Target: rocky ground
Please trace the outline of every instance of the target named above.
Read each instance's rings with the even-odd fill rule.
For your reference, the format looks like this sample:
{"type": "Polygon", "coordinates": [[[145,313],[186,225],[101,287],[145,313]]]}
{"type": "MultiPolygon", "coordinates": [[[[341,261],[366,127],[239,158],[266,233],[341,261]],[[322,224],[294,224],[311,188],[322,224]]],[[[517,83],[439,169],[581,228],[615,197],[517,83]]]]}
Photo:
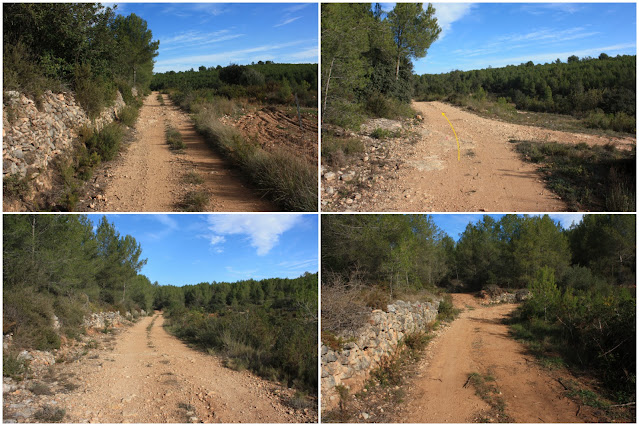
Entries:
{"type": "Polygon", "coordinates": [[[296,423],[317,421],[316,401],[300,398],[294,390],[273,382],[268,382],[245,371],[240,372],[227,369],[219,358],[191,349],[167,333],[162,326],[163,318],[160,313],[152,317],[143,317],[139,322],[109,329],[106,333],[93,329],[79,342],[47,356],[31,352],[31,376],[20,382],[4,377],[3,419],[5,423],[20,422],[120,423],[198,423],[205,422],[296,423]]]}
{"type": "Polygon", "coordinates": [[[357,134],[325,126],[324,131],[335,136],[360,139],[365,147],[362,153],[348,157],[342,164],[322,164],[322,211],[430,212],[463,211],[567,211],[565,203],[546,188],[534,164],[524,163],[513,148],[511,140],[526,140],[595,145],[612,145],[620,149],[632,149],[636,144],[636,139],[565,132],[503,122],[478,116],[463,109],[439,102],[414,102],[413,107],[419,114],[415,119],[400,121],[377,119],[366,122],[357,134]],[[447,120],[442,115],[442,111],[451,122],[459,139],[459,161],[456,138],[447,120]],[[379,140],[380,130],[385,133],[379,140]]]}

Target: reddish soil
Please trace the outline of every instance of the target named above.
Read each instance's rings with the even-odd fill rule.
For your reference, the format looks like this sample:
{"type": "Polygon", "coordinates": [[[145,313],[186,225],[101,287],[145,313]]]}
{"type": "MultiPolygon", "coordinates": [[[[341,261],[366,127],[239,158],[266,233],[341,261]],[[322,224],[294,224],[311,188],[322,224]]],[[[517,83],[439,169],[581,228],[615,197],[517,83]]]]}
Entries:
{"type": "Polygon", "coordinates": [[[164,212],[180,210],[178,204],[190,190],[202,191],[209,194],[209,202],[204,211],[240,212],[245,211],[273,211],[278,209],[247,186],[239,171],[227,165],[223,159],[208,147],[205,141],[196,131],[191,119],[171,103],[167,96],[163,95],[165,104],[161,105],[157,98],[158,92],[154,92],[145,99],[136,126],[136,135],[135,139],[117,161],[105,167],[100,176],[99,187],[105,188],[102,193],[93,195],[93,199],[88,202],[88,211],[107,211],[164,212]],[[170,123],[179,130],[186,146],[183,153],[175,153],[170,151],[165,139],[165,126],[170,123]],[[190,172],[195,172],[205,181],[198,185],[186,184],[183,177],[190,172]]]}
{"type": "Polygon", "coordinates": [[[112,353],[93,355],[68,370],[81,380],[79,389],[65,397],[62,403],[66,410],[65,422],[134,423],[187,423],[191,422],[220,423],[234,422],[255,423],[294,423],[316,421],[316,413],[312,410],[293,409],[284,405],[284,400],[292,394],[291,390],[261,379],[247,372],[237,372],[224,367],[218,358],[193,350],[166,332],[162,326],[164,316],[157,314],[154,323],[151,317],[146,317],[134,325],[116,340],[112,353]]]}
{"type": "Polygon", "coordinates": [[[282,107],[268,106],[242,116],[236,119],[227,118],[225,121],[238,129],[245,138],[259,143],[262,148],[271,152],[277,149],[281,149],[291,152],[295,155],[305,159],[312,165],[317,165],[318,151],[318,121],[317,114],[302,113],[302,130],[300,126],[298,116],[295,108],[290,108],[286,110],[282,107]]]}
{"type": "Polygon", "coordinates": [[[576,144],[601,145],[611,144],[620,149],[630,149],[636,145],[636,138],[625,138],[558,131],[532,126],[513,124],[482,117],[457,107],[440,102],[414,102],[413,107],[424,120],[413,125],[403,125],[399,122],[390,123],[389,131],[405,128],[411,136],[380,141],[369,137],[372,130],[363,130],[358,136],[364,140],[365,150],[353,163],[331,171],[339,175],[352,173],[348,183],[343,182],[343,177],[323,178],[323,211],[432,212],[466,212],[479,211],[540,212],[567,211],[568,207],[558,196],[546,188],[536,164],[522,162],[511,141],[522,140],[576,144]],[[460,155],[459,161],[456,138],[450,125],[442,113],[450,120],[459,139],[460,155]]]}
{"type": "Polygon", "coordinates": [[[409,385],[406,406],[401,409],[395,421],[411,423],[462,423],[480,421],[497,421],[489,404],[476,395],[472,385],[466,383],[471,372],[495,377],[495,384],[505,404],[504,413],[512,422],[535,423],[562,423],[585,422],[583,418],[577,416],[580,407],[565,395],[562,385],[546,370],[537,365],[522,345],[509,336],[508,327],[501,322],[517,306],[512,304],[481,306],[471,294],[453,294],[454,305],[464,310],[448,329],[434,340],[428,350],[428,355],[418,368],[418,372],[409,385]]]}

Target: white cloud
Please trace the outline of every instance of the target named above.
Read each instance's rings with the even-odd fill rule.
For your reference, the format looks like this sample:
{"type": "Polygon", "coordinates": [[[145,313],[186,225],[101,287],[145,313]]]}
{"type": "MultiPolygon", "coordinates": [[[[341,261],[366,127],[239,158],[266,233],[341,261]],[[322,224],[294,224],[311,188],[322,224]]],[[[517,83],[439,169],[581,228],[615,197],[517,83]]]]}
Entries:
{"type": "Polygon", "coordinates": [[[154,67],[154,71],[158,72],[187,70],[191,68],[196,68],[201,65],[209,66],[218,64],[225,65],[232,63],[248,63],[259,60],[273,60],[277,62],[310,61],[317,62],[318,55],[316,50],[312,53],[310,57],[301,57],[309,51],[288,53],[284,49],[302,44],[311,43],[316,43],[316,40],[297,40],[295,41],[272,45],[262,45],[251,48],[201,55],[197,55],[178,57],[157,61],[154,67]]]}
{"type": "Polygon", "coordinates": [[[301,16],[296,17],[290,18],[282,22],[273,26],[274,27],[278,27],[286,25],[291,23],[301,18],[301,16]]]}
{"type": "Polygon", "coordinates": [[[159,230],[154,232],[149,232],[145,234],[145,237],[150,240],[161,240],[169,235],[179,227],[177,222],[169,215],[165,214],[159,214],[157,215],[150,215],[154,220],[158,222],[164,227],[159,230]]]}
{"type": "Polygon", "coordinates": [[[209,229],[213,234],[212,240],[217,237],[221,237],[225,235],[246,235],[250,242],[251,246],[257,249],[257,254],[260,256],[266,255],[279,241],[280,235],[289,230],[301,221],[303,215],[287,214],[261,214],[257,215],[236,214],[232,215],[212,215],[207,218],[209,229]]]}
{"type": "Polygon", "coordinates": [[[556,14],[557,12],[571,14],[575,13],[583,9],[584,6],[573,3],[549,3],[547,4],[541,3],[537,4],[530,4],[522,5],[521,8],[522,11],[529,13],[533,15],[540,15],[548,13],[556,14]]]}
{"type": "Polygon", "coordinates": [[[569,229],[571,225],[578,224],[582,221],[584,214],[574,213],[565,213],[563,214],[552,214],[548,215],[554,220],[557,221],[561,224],[564,229],[569,229]]]}
{"type": "Polygon", "coordinates": [[[211,245],[215,245],[223,243],[226,241],[225,237],[216,235],[212,235],[210,239],[210,243],[211,245]]]}
{"type": "Polygon", "coordinates": [[[434,3],[435,13],[438,23],[442,30],[439,37],[440,40],[444,38],[447,33],[451,30],[452,24],[468,15],[476,6],[475,4],[461,3],[434,3]]]}

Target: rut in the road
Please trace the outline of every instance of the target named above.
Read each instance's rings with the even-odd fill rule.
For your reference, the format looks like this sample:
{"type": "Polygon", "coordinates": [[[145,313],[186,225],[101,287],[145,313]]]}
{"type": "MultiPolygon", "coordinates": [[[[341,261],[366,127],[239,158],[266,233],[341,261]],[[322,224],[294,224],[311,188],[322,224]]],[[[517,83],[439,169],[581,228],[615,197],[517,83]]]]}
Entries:
{"type": "Polygon", "coordinates": [[[235,422],[258,423],[280,423],[308,421],[304,416],[283,405],[276,394],[276,385],[258,378],[246,372],[237,372],[223,367],[218,359],[191,349],[166,332],[162,326],[164,316],[160,314],[152,319],[148,316],[136,324],[119,338],[113,352],[104,357],[99,368],[85,371],[84,378],[87,385],[84,391],[71,394],[65,403],[70,422],[136,423],[235,422]]]}
{"type": "Polygon", "coordinates": [[[189,116],[172,105],[168,97],[164,96],[164,104],[160,104],[155,91],[145,99],[136,126],[136,137],[121,159],[108,174],[111,178],[107,181],[104,198],[108,201],[97,206],[99,211],[167,212],[179,210],[179,204],[190,189],[185,182],[185,176],[190,173],[196,173],[203,181],[196,190],[209,194],[209,202],[203,211],[224,211],[231,212],[254,211],[273,211],[277,208],[246,186],[238,171],[228,166],[220,156],[209,148],[205,141],[197,132],[189,116]],[[186,146],[184,152],[179,154],[170,152],[165,137],[165,128],[168,123],[179,129],[186,146]]]}
{"type": "Polygon", "coordinates": [[[563,423],[582,422],[576,415],[579,407],[564,395],[560,384],[525,355],[525,347],[508,336],[508,327],[501,322],[517,305],[504,304],[485,307],[478,305],[473,296],[465,294],[453,294],[455,305],[465,309],[444,333],[433,341],[429,357],[419,368],[418,376],[411,383],[407,398],[408,403],[395,420],[399,422],[416,423],[461,423],[478,421],[492,408],[478,396],[472,386],[465,386],[470,373],[488,374],[492,375],[505,403],[505,414],[514,422],[534,423],[545,422],[563,423]]]}

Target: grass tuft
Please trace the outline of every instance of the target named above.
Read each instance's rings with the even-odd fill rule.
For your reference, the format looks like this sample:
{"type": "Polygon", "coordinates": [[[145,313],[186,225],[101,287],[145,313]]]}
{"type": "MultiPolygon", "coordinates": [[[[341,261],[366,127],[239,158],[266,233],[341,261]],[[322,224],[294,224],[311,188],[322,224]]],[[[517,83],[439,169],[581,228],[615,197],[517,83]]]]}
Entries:
{"type": "Polygon", "coordinates": [[[544,173],[547,187],[563,199],[571,210],[580,211],[635,211],[636,205],[635,185],[636,173],[636,149],[629,151],[618,150],[613,146],[589,146],[584,143],[575,145],[552,142],[513,141],[516,145],[516,149],[524,160],[539,164],[539,170],[544,173]]]}
{"type": "Polygon", "coordinates": [[[167,143],[169,144],[169,148],[174,151],[181,151],[186,147],[183,141],[182,136],[178,129],[171,125],[168,125],[165,132],[166,138],[167,143]]]}
{"type": "Polygon", "coordinates": [[[209,202],[209,195],[207,192],[199,190],[193,190],[186,193],[183,198],[178,204],[178,208],[182,211],[189,212],[201,212],[205,210],[209,202]]]}

